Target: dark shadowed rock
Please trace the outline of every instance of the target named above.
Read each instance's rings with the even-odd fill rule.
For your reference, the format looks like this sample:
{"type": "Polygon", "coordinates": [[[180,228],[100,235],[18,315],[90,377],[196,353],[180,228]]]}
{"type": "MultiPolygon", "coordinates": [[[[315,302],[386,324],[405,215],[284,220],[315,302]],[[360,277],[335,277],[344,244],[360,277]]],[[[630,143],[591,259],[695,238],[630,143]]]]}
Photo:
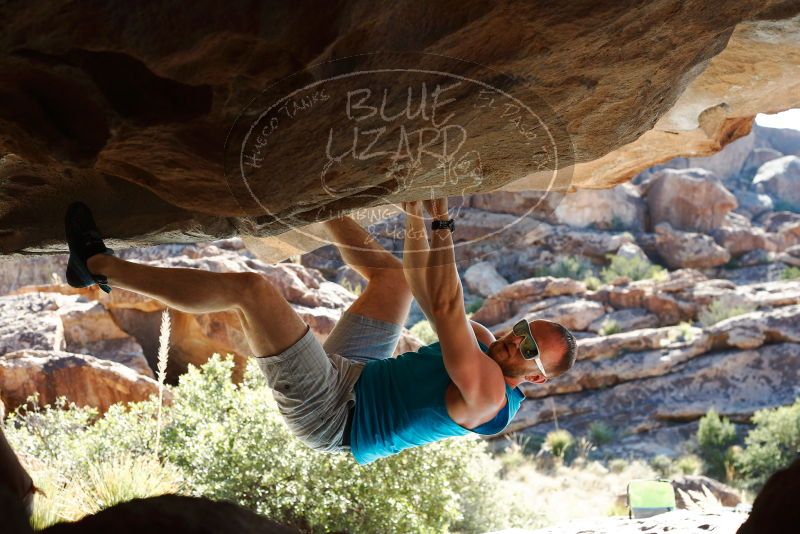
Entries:
{"type": "Polygon", "coordinates": [[[40,531],[44,534],[141,534],[145,533],[160,534],[299,534],[300,530],[277,523],[233,503],[213,501],[206,498],[171,495],[164,495],[145,499],[137,499],[116,505],[72,523],[60,523],[40,531]]]}

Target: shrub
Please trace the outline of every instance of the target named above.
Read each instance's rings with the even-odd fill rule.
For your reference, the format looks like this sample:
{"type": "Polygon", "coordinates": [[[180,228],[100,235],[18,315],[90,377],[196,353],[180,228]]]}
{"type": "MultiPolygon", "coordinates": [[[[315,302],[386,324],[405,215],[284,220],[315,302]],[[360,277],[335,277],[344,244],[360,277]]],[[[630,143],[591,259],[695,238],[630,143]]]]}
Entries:
{"type": "MultiPolygon", "coordinates": [[[[160,455],[169,470],[176,469],[183,481],[180,492],[236,502],[268,517],[313,531],[384,532],[440,532],[457,528],[468,533],[508,527],[513,504],[497,475],[501,465],[490,457],[482,440],[468,437],[453,439],[410,450],[362,467],[348,455],[319,453],[307,448],[289,432],[255,363],[251,362],[240,385],[232,384],[233,361],[214,356],[200,369],[191,367],[173,390],[173,403],[163,408],[160,455]]],[[[123,478],[120,473],[123,463],[114,461],[123,452],[135,462],[150,460],[156,436],[157,401],[112,406],[105,415],[92,424],[97,411],[63,403],[43,409],[20,409],[6,420],[6,437],[24,458],[34,458],[73,484],[80,480],[101,480],[102,495],[131,495],[132,486],[155,487],[154,476],[123,478]]]]}
{"type": "Polygon", "coordinates": [[[438,341],[438,337],[436,333],[433,329],[428,320],[422,320],[412,326],[410,330],[411,334],[418,338],[427,345],[432,344],[438,341]]]}
{"type": "Polygon", "coordinates": [[[612,460],[608,462],[608,467],[611,472],[617,474],[621,473],[627,469],[628,465],[628,460],[617,458],[612,460]]]}
{"type": "Polygon", "coordinates": [[[674,340],[688,342],[692,342],[695,336],[695,332],[691,323],[685,321],[680,323],[672,329],[671,333],[674,340]]]}
{"type": "Polygon", "coordinates": [[[791,266],[784,269],[781,273],[781,278],[784,280],[792,280],[800,278],[800,267],[791,266]]]}
{"type": "Polygon", "coordinates": [[[578,256],[559,256],[553,264],[546,268],[536,269],[535,276],[551,276],[559,278],[571,278],[577,280],[583,280],[595,273],[590,262],[578,256]]]}
{"type": "Polygon", "coordinates": [[[610,264],[601,270],[600,277],[603,282],[608,283],[620,277],[626,277],[633,281],[647,279],[664,279],[667,275],[667,271],[663,268],[650,262],[646,259],[639,256],[633,256],[629,258],[617,255],[607,255],[607,259],[610,259],[610,264]]]}
{"type": "Polygon", "coordinates": [[[721,321],[736,316],[755,311],[757,307],[753,304],[747,301],[742,300],[730,295],[720,297],[711,302],[706,308],[699,313],[698,320],[703,327],[708,327],[721,321]]]}
{"type": "Polygon", "coordinates": [[[541,435],[535,434],[524,434],[520,432],[515,432],[512,437],[514,444],[524,456],[535,456],[541,449],[545,439],[541,435]]]}
{"type": "Polygon", "coordinates": [[[589,435],[591,442],[599,447],[613,442],[616,436],[614,430],[608,425],[603,422],[593,422],[589,427],[589,435]]]}
{"type": "Polygon", "coordinates": [[[601,287],[602,283],[600,279],[593,275],[589,275],[584,278],[583,281],[588,289],[593,291],[598,289],[601,287]]]}
{"type": "Polygon", "coordinates": [[[658,455],[650,460],[650,466],[657,472],[660,477],[665,478],[669,477],[670,473],[671,473],[673,468],[673,464],[672,459],[665,455],[658,455]]]}
{"type": "Polygon", "coordinates": [[[682,475],[696,475],[700,473],[702,469],[702,460],[698,457],[694,455],[684,455],[676,460],[673,465],[675,470],[682,475]]]}
{"type": "Polygon", "coordinates": [[[545,438],[544,447],[556,457],[563,460],[570,449],[574,446],[575,442],[573,435],[567,430],[562,429],[549,432],[545,438]]]}
{"type": "Polygon", "coordinates": [[[746,481],[747,485],[756,490],[760,488],[769,476],[776,471],[789,465],[800,453],[800,398],[794,404],[773,409],[758,410],[753,416],[752,421],[755,426],[747,435],[745,439],[745,447],[739,458],[738,465],[746,481]]]}
{"type": "Polygon", "coordinates": [[[607,319],[604,320],[598,333],[602,336],[606,336],[621,332],[621,329],[616,321],[607,319]]]}
{"type": "Polygon", "coordinates": [[[729,447],[736,442],[736,426],[726,418],[720,418],[716,411],[712,408],[700,419],[697,434],[697,439],[700,449],[700,454],[706,464],[706,473],[713,477],[721,480],[725,479],[725,467],[726,453],[729,447]]]}

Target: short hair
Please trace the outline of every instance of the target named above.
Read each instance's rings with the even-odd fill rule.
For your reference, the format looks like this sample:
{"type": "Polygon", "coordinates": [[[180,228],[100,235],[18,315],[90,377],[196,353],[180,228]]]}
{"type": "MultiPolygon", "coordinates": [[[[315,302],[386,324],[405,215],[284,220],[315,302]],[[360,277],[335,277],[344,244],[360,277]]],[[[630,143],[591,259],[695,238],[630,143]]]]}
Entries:
{"type": "Polygon", "coordinates": [[[549,376],[555,377],[565,373],[570,370],[576,361],[577,353],[577,343],[573,334],[566,328],[562,325],[558,323],[550,321],[544,321],[548,326],[550,333],[562,341],[565,347],[565,350],[563,355],[549,372],[549,376]]]}

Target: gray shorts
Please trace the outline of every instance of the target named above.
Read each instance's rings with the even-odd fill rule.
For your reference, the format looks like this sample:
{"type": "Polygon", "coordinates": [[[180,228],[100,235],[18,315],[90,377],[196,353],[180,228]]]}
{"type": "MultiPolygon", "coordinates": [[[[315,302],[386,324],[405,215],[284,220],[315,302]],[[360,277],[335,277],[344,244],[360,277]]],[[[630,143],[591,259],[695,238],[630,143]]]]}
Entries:
{"type": "Polygon", "coordinates": [[[355,403],[354,387],[365,364],[372,360],[389,358],[396,348],[403,326],[345,311],[324,344],[320,344],[309,328],[297,342],[279,354],[256,359],[271,389],[279,410],[291,431],[302,441],[312,449],[329,452],[349,451],[349,446],[341,445],[348,412],[351,405],[355,403]]]}

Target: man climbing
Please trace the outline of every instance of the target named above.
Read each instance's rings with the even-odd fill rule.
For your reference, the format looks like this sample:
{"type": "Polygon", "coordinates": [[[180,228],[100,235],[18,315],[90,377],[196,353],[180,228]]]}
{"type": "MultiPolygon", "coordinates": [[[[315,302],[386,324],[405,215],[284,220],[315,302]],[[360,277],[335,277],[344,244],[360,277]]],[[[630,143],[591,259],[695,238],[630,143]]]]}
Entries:
{"type": "Polygon", "coordinates": [[[407,236],[403,263],[382,247],[360,225],[347,216],[323,223],[344,260],[368,281],[366,288],[345,312],[323,345],[318,342],[308,326],[266,277],[258,273],[217,273],[185,268],[161,268],[122,260],[105,246],[88,207],[79,201],[69,206],[65,219],[70,254],[66,281],[75,288],[97,283],[106,292],[117,286],[152,298],[185,313],[204,313],[235,309],[251,348],[290,430],[309,447],[323,451],[350,451],[358,463],[367,463],[407,448],[470,432],[489,435],[499,432],[511,421],[524,396],[516,386],[524,381],[539,383],[569,370],[575,359],[575,339],[563,326],[547,321],[521,321],[507,334],[497,341],[488,329],[466,317],[461,286],[453,257],[452,220],[448,220],[446,199],[425,203],[433,219],[433,248],[429,249],[420,202],[407,203],[407,236]],[[410,308],[413,293],[441,341],[391,359],[410,308]]]}

